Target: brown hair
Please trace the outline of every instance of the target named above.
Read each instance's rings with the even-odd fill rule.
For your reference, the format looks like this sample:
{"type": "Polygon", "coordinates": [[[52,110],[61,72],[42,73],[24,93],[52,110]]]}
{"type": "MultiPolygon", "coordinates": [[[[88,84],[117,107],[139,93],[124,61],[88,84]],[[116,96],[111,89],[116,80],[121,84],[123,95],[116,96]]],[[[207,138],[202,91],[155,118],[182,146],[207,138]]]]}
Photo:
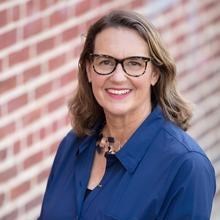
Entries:
{"type": "Polygon", "coordinates": [[[101,18],[89,28],[81,55],[79,60],[78,71],[78,87],[76,93],[69,102],[69,109],[73,128],[77,135],[80,136],[91,135],[96,124],[100,121],[104,121],[105,119],[104,112],[101,106],[97,102],[93,94],[91,86],[87,78],[86,67],[86,63],[90,61],[89,55],[94,52],[94,44],[97,34],[109,27],[125,27],[134,30],[145,40],[149,50],[150,56],[155,67],[159,73],[159,79],[155,86],[151,90],[151,100],[153,106],[158,105],[160,106],[166,118],[167,118],[186,131],[189,126],[189,121],[192,115],[191,107],[178,92],[176,86],[176,67],[174,62],[166,50],[161,41],[158,33],[152,25],[142,16],[134,12],[116,10],[118,11],[113,11],[101,18]]]}

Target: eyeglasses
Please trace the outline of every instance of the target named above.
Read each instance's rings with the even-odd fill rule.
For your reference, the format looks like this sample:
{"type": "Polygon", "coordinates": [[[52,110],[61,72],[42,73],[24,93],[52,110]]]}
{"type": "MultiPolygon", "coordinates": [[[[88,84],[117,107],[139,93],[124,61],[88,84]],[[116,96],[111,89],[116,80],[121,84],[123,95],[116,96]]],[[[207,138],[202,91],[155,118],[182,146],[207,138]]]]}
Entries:
{"type": "Polygon", "coordinates": [[[148,57],[136,56],[129,57],[122,59],[117,59],[111,56],[99,54],[89,54],[92,58],[93,68],[96,73],[100,75],[108,75],[114,72],[119,62],[121,64],[124,71],[127,75],[134,77],[138,77],[144,74],[146,70],[147,64],[152,59],[148,57]]]}

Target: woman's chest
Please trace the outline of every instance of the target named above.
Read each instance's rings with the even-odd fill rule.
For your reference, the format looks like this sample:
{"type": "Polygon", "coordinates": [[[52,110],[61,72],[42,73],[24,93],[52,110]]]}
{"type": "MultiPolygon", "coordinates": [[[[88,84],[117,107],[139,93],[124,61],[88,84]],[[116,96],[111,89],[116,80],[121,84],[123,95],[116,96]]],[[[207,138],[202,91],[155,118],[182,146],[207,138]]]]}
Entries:
{"type": "Polygon", "coordinates": [[[99,220],[103,219],[108,220],[112,219],[125,220],[140,220],[145,219],[152,220],[156,219],[159,213],[168,190],[168,185],[165,173],[161,174],[157,173],[157,174],[150,172],[146,169],[139,172],[139,170],[132,174],[128,172],[123,168],[119,166],[115,165],[106,170],[106,172],[101,181],[98,185],[87,197],[84,201],[82,206],[80,219],[85,220],[99,220]]]}

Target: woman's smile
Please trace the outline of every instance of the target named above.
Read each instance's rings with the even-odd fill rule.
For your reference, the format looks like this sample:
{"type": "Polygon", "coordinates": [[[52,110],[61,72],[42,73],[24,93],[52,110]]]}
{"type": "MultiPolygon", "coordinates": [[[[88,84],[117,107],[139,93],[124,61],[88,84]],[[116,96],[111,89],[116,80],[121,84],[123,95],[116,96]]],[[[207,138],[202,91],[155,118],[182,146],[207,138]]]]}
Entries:
{"type": "Polygon", "coordinates": [[[114,99],[121,99],[125,98],[130,94],[132,90],[130,89],[120,88],[122,89],[116,88],[108,88],[110,89],[105,89],[105,90],[110,97],[114,99]]]}

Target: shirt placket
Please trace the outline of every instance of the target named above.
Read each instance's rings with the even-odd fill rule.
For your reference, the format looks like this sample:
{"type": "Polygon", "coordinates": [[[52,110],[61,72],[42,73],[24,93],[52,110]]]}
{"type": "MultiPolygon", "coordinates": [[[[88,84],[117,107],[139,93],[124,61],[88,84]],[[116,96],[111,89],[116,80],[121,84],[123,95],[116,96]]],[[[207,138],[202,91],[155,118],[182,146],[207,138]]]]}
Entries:
{"type": "Polygon", "coordinates": [[[83,207],[82,210],[82,220],[83,218],[84,220],[83,215],[87,213],[90,207],[90,206],[93,202],[106,186],[107,185],[109,180],[110,180],[112,173],[113,175],[112,169],[112,165],[113,167],[117,159],[115,156],[116,155],[106,155],[106,169],[103,177],[100,182],[87,196],[84,201],[83,207]]]}

